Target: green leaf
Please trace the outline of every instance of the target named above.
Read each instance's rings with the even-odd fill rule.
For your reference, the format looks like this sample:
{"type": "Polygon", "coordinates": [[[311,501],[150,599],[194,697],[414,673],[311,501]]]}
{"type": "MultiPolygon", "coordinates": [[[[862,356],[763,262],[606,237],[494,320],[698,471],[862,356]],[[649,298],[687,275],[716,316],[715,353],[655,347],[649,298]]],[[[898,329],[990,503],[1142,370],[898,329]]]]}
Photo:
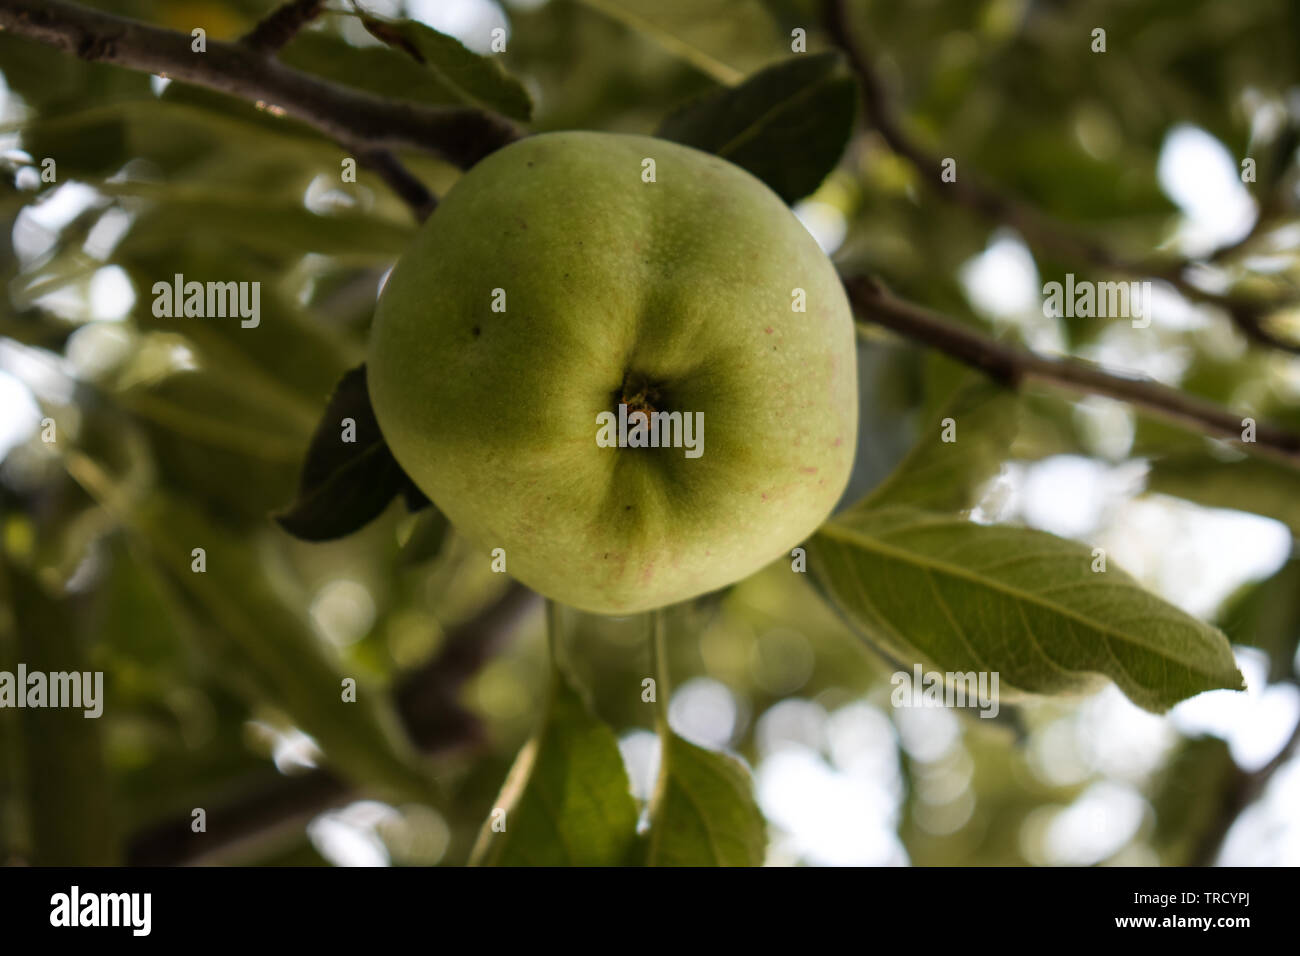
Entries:
{"type": "Polygon", "coordinates": [[[636,840],[637,810],[615,736],[608,726],[596,718],[557,667],[553,674],[551,691],[538,732],[519,753],[493,809],[505,810],[505,830],[498,832],[493,829],[495,813],[485,822],[470,861],[476,865],[585,866],[620,866],[629,863],[636,840]]]}
{"type": "Polygon", "coordinates": [[[304,464],[299,492],[294,502],[275,519],[283,529],[302,540],[321,541],[341,537],[361,528],[382,513],[393,498],[401,494],[412,512],[429,505],[429,501],[405,473],[389,451],[370,404],[364,364],[346,373],[335,391],[314,434],[304,464]],[[344,419],[352,419],[353,441],[344,441],[344,419]]]}
{"type": "Polygon", "coordinates": [[[433,106],[460,105],[462,98],[444,85],[436,74],[410,57],[390,48],[376,46],[358,47],[336,34],[318,30],[307,30],[299,33],[280,52],[279,59],[287,65],[363,91],[387,98],[407,100],[433,106]]]}
{"type": "Polygon", "coordinates": [[[1161,713],[1180,700],[1210,689],[1244,687],[1223,634],[1150,593],[1116,567],[1095,573],[1089,547],[1032,529],[984,525],[903,506],[874,510],[853,510],[824,525],[808,548],[813,579],[852,624],[898,663],[922,663],[942,672],[998,672],[1000,691],[1057,694],[1086,691],[1103,676],[1112,679],[1133,702],[1148,710],[1161,713]]]}
{"type": "MultiPolygon", "coordinates": [[[[21,130],[23,148],[35,157],[56,156],[60,181],[73,176],[90,179],[119,170],[128,160],[147,158],[172,178],[182,169],[201,167],[212,177],[223,177],[222,189],[239,179],[239,171],[250,162],[265,170],[278,169],[296,177],[313,163],[333,162],[336,170],[339,149],[307,126],[263,113],[250,104],[184,84],[172,84],[160,100],[146,93],[142,98],[35,115],[23,121],[0,126],[1,131],[21,130]]],[[[272,185],[265,175],[250,179],[264,195],[272,185]]]]}
{"type": "Polygon", "coordinates": [[[892,505],[908,505],[935,511],[962,511],[972,507],[983,484],[997,473],[1017,432],[1019,404],[1015,393],[981,378],[961,387],[937,414],[925,417],[920,424],[922,437],[891,474],[856,507],[877,508],[892,505]],[[955,441],[943,442],[944,419],[953,419],[955,441]]]}
{"type": "Polygon", "coordinates": [[[120,116],[102,115],[78,126],[66,123],[34,121],[23,128],[22,139],[23,147],[36,157],[58,157],[59,170],[65,177],[74,175],[92,177],[110,174],[119,168],[129,149],[127,122],[120,116]]]}
{"type": "Polygon", "coordinates": [[[1238,799],[1232,791],[1241,785],[1243,775],[1232,758],[1229,744],[1217,737],[1206,736],[1183,741],[1173,756],[1151,783],[1149,798],[1155,818],[1150,840],[1163,866],[1196,866],[1205,864],[1196,857],[1203,850],[1203,838],[1217,823],[1221,814],[1238,799]]]}
{"type": "Polygon", "coordinates": [[[735,758],[699,747],[662,727],[660,735],[664,743],[661,766],[650,811],[651,823],[645,862],[651,866],[759,866],[763,863],[766,841],[765,822],[753,798],[751,778],[746,768],[735,758]]]}
{"type": "Polygon", "coordinates": [[[402,543],[398,559],[402,566],[413,566],[432,560],[441,554],[451,532],[451,526],[445,514],[430,505],[415,516],[408,535],[402,543]]]}
{"type": "Polygon", "coordinates": [[[516,120],[527,121],[531,118],[532,106],[530,97],[520,82],[504,70],[496,57],[480,55],[466,48],[461,42],[414,20],[386,20],[364,15],[361,20],[368,32],[386,44],[402,51],[417,63],[429,70],[445,88],[467,103],[488,108],[516,120]]]}
{"type": "Polygon", "coordinates": [[[156,201],[124,240],[118,252],[122,255],[169,248],[192,234],[196,223],[202,223],[204,237],[223,238],[270,252],[300,254],[310,252],[332,256],[345,263],[386,264],[405,250],[414,234],[414,227],[351,211],[319,215],[308,210],[299,202],[272,201],[255,193],[238,194],[226,189],[133,182],[100,184],[97,188],[108,195],[137,197],[156,201]]]}
{"type": "MultiPolygon", "coordinates": [[[[719,83],[732,84],[740,82],[746,73],[768,62],[783,45],[783,35],[770,8],[772,4],[759,0],[579,0],[583,5],[618,23],[673,58],[687,64],[719,83]]],[[[638,64],[643,58],[635,54],[638,64]]]]}
{"type": "MultiPolygon", "coordinates": [[[[86,708],[66,707],[23,708],[19,713],[25,788],[33,842],[33,863],[42,866],[110,866],[120,862],[120,849],[111,810],[112,790],[104,760],[101,719],[86,716],[86,708]]],[[[56,599],[48,594],[37,577],[0,560],[0,603],[11,607],[16,634],[14,659],[6,652],[0,660],[0,668],[14,673],[18,662],[26,664],[27,673],[92,672],[97,666],[88,659],[88,645],[71,598],[56,599]]],[[[102,685],[97,703],[102,709],[112,688],[102,685]]]]}
{"type": "Polygon", "coordinates": [[[1220,461],[1207,455],[1190,455],[1162,459],[1152,463],[1147,480],[1147,490],[1187,499],[1208,507],[1232,509],[1268,516],[1286,524],[1296,536],[1300,536],[1300,473],[1284,465],[1253,457],[1233,462],[1220,461]]]}
{"type": "Polygon", "coordinates": [[[856,85],[838,53],[797,56],[756,73],[737,87],[719,89],[686,105],[666,118],[655,135],[717,154],[751,172],[789,203],[813,192],[837,164],[849,139],[856,111],[856,85]]]}
{"type": "Polygon", "coordinates": [[[1300,558],[1291,558],[1273,575],[1265,580],[1247,585],[1226,601],[1219,615],[1219,623],[1231,641],[1260,648],[1268,653],[1270,664],[1268,680],[1275,683],[1294,676],[1297,647],[1300,643],[1300,558]]]}
{"type": "Polygon", "coordinates": [[[129,386],[118,393],[119,404],[141,418],[170,429],[173,438],[182,436],[212,449],[229,449],[245,457],[289,464],[295,461],[306,430],[285,405],[274,403],[251,386],[242,391],[230,387],[230,381],[241,382],[245,379],[236,372],[228,372],[226,376],[187,370],[156,382],[129,386]]]}
{"type": "MultiPolygon", "coordinates": [[[[329,395],[343,373],[363,360],[364,345],[333,324],[333,316],[323,311],[304,311],[297,296],[296,282],[284,280],[288,263],[248,250],[193,237],[150,252],[120,252],[114,257],[127,272],[140,298],[134,312],[136,324],[146,330],[183,335],[196,354],[200,369],[222,381],[230,395],[223,401],[208,402],[208,409],[222,409],[232,398],[283,413],[293,421],[293,438],[284,453],[295,460],[319,419],[323,396],[329,395]],[[173,285],[178,272],[187,281],[220,281],[233,278],[260,283],[260,323],[254,328],[245,328],[241,319],[154,316],[151,305],[159,297],[152,291],[159,280],[173,285]]],[[[355,321],[367,319],[373,309],[373,287],[359,292],[355,321]]],[[[135,359],[124,367],[122,382],[151,381],[157,376],[135,367],[133,375],[124,371],[139,364],[135,359]]],[[[290,261],[301,261],[301,252],[288,253],[290,261]]]]}

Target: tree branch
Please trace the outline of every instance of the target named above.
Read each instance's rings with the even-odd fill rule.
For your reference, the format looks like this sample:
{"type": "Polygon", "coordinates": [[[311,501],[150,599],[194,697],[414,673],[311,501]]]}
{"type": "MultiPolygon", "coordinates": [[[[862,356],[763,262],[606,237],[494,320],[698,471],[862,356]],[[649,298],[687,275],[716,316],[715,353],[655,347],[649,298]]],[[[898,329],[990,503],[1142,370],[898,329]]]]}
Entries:
{"type": "Polygon", "coordinates": [[[289,0],[262,20],[240,41],[261,53],[272,53],[279,50],[292,39],[302,27],[319,15],[324,5],[324,0],[289,0]]]}
{"type": "Polygon", "coordinates": [[[409,148],[430,152],[461,168],[469,168],[482,157],[520,137],[520,131],[505,118],[480,109],[464,107],[437,107],[374,96],[285,66],[249,44],[207,40],[206,52],[193,52],[189,35],[90,9],[62,0],[0,0],[0,27],[87,60],[106,63],[168,77],[255,102],[271,105],[345,145],[363,144],[373,150],[409,148]]]}
{"type": "Polygon", "coordinates": [[[1251,341],[1299,355],[1300,343],[1275,337],[1263,324],[1268,314],[1286,303],[1282,300],[1265,302],[1209,291],[1195,284],[1188,274],[1199,264],[1183,259],[1133,260],[1117,255],[1106,247],[1072,232],[1067,226],[1048,217],[1030,205],[996,191],[965,172],[954,182],[940,180],[941,158],[926,151],[906,133],[868,47],[854,35],[848,23],[847,0],[823,0],[823,18],[833,42],[843,50],[859,79],[867,122],[875,128],[891,151],[910,162],[929,186],[945,197],[991,220],[1011,226],[1031,244],[1065,258],[1134,277],[1163,279],[1189,299],[1222,308],[1251,341]]]}
{"type": "Polygon", "coordinates": [[[1142,377],[1124,377],[1081,360],[1049,358],[995,341],[969,327],[892,296],[879,283],[865,276],[843,280],[852,305],[870,320],[918,342],[931,346],[1015,388],[1031,378],[1082,393],[1100,395],[1134,405],[1167,419],[1239,444],[1245,450],[1257,449],[1300,466],[1300,435],[1263,422],[1256,425],[1256,442],[1242,443],[1243,417],[1216,404],[1142,377]]]}
{"type": "MultiPolygon", "coordinates": [[[[245,856],[275,839],[300,840],[302,829],[313,816],[355,797],[357,788],[330,770],[318,769],[292,777],[276,777],[207,812],[207,833],[193,833],[189,813],[153,824],[131,836],[126,848],[129,865],[173,865],[228,861],[245,856]]],[[[512,581],[503,594],[470,620],[449,632],[442,649],[430,662],[401,681],[394,694],[397,708],[408,734],[424,754],[442,756],[482,744],[484,730],[478,718],[460,705],[457,699],[467,680],[513,637],[523,619],[540,605],[536,594],[512,581]]]]}
{"type": "Polygon", "coordinates": [[[469,622],[448,635],[440,652],[424,666],[405,677],[395,690],[394,697],[397,710],[414,741],[425,753],[442,753],[481,741],[479,721],[460,707],[456,700],[466,682],[503,649],[525,617],[541,606],[540,598],[522,584],[511,581],[500,598],[469,622]]]}

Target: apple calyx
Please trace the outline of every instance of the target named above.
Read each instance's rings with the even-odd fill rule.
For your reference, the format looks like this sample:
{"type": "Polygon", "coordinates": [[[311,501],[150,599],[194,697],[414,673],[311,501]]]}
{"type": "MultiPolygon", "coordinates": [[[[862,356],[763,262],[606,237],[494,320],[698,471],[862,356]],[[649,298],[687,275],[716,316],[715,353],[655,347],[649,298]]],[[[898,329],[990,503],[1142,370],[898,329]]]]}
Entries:
{"type": "Polygon", "coordinates": [[[659,387],[639,376],[634,376],[630,373],[625,373],[622,385],[615,395],[615,409],[620,405],[627,405],[629,418],[634,412],[643,412],[647,417],[660,410],[661,394],[659,387]]]}

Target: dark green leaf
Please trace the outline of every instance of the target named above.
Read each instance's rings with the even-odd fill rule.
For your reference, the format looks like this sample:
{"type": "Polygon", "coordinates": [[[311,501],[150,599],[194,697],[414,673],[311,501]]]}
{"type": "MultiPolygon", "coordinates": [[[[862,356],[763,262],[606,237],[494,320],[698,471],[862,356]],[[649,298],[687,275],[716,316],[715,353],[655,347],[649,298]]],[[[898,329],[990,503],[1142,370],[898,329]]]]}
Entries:
{"type": "Polygon", "coordinates": [[[1300,124],[1291,116],[1269,148],[1269,155],[1265,163],[1265,168],[1260,178],[1265,190],[1276,189],[1295,160],[1296,152],[1300,145],[1300,124]]]}
{"type": "Polygon", "coordinates": [[[1160,863],[1165,866],[1199,865],[1196,859],[1204,835],[1216,825],[1225,808],[1232,805],[1234,788],[1240,786],[1242,774],[1233,760],[1229,745],[1220,738],[1207,736],[1184,741],[1173,757],[1154,780],[1149,801],[1155,812],[1155,825],[1150,841],[1160,855],[1160,863]]]}
{"type": "Polygon", "coordinates": [[[1147,481],[1147,490],[1187,499],[1206,506],[1246,511],[1271,517],[1288,525],[1294,535],[1300,535],[1300,473],[1284,465],[1252,457],[1233,462],[1220,461],[1207,455],[1190,455],[1158,460],[1152,464],[1147,481]]]}
{"type": "Polygon", "coordinates": [[[1133,702],[1159,713],[1181,700],[1207,690],[1244,686],[1226,639],[1219,631],[1164,602],[1114,566],[1094,573],[1094,556],[1087,546],[1032,529],[983,525],[902,506],[875,510],[853,510],[824,525],[808,548],[813,578],[849,621],[897,662],[925,664],[942,673],[997,672],[1001,694],[1061,694],[1090,690],[1103,675],[1112,679],[1133,702]]]}
{"type": "Polygon", "coordinates": [[[799,55],[758,72],[737,87],[720,89],[692,102],[670,115],[658,129],[657,136],[717,154],[756,175],[789,203],[813,192],[838,162],[851,133],[856,109],[856,86],[838,53],[799,55]]]}
{"type": "Polygon", "coordinates": [[[380,515],[395,496],[402,495],[410,510],[417,510],[429,503],[393,457],[381,433],[368,396],[364,364],[346,373],[336,388],[308,449],[297,499],[275,519],[287,531],[302,540],[321,541],[348,535],[380,515]],[[352,419],[353,441],[344,441],[344,419],[352,419]]]}
{"type": "Polygon", "coordinates": [[[1276,682],[1290,678],[1294,674],[1297,646],[1300,642],[1300,559],[1292,558],[1268,579],[1245,586],[1226,602],[1219,616],[1221,626],[1232,642],[1257,647],[1267,652],[1270,660],[1269,681],[1276,682]]]}
{"type": "Polygon", "coordinates": [[[646,860],[649,866],[759,866],[763,863],[766,841],[765,823],[755,803],[749,771],[737,760],[727,755],[703,749],[666,730],[660,734],[664,744],[662,763],[651,808],[651,821],[646,860]]]}
{"type": "Polygon", "coordinates": [[[80,125],[52,122],[35,122],[24,128],[22,139],[23,148],[35,157],[57,157],[58,169],[62,176],[77,176],[94,177],[115,172],[129,155],[126,123],[122,117],[113,115],[103,115],[80,125]]]}
{"type": "Polygon", "coordinates": [[[471,860],[478,865],[604,866],[628,864],[636,841],[637,813],[618,745],[612,730],[593,715],[578,693],[556,668],[549,700],[538,733],[521,749],[493,809],[505,810],[505,830],[498,832],[493,829],[495,813],[485,822],[471,860]]]}

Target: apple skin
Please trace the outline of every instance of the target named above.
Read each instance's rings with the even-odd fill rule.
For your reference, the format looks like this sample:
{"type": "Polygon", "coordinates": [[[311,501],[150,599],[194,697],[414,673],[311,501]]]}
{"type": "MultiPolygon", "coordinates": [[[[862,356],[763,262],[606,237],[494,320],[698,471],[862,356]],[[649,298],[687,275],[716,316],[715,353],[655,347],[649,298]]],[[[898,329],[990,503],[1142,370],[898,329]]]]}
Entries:
{"type": "Polygon", "coordinates": [[[550,599],[591,612],[628,614],[675,603],[740,580],[798,545],[828,516],[847,484],[856,443],[857,403],[855,336],[849,304],[832,264],[785,204],[758,179],[718,157],[663,140],[624,134],[561,132],[531,136],[488,156],[457,181],[395,267],[381,293],[371,335],[367,379],[377,420],[396,460],[461,533],[485,551],[504,548],[508,572],[550,599]],[[683,448],[599,447],[597,417],[646,385],[651,409],[704,413],[703,455],[688,459],[683,448]],[[641,179],[645,158],[656,160],[656,183],[641,179]],[[806,312],[791,309],[796,287],[806,292],[806,312]],[[505,291],[505,312],[491,309],[496,288],[505,291]]]}

